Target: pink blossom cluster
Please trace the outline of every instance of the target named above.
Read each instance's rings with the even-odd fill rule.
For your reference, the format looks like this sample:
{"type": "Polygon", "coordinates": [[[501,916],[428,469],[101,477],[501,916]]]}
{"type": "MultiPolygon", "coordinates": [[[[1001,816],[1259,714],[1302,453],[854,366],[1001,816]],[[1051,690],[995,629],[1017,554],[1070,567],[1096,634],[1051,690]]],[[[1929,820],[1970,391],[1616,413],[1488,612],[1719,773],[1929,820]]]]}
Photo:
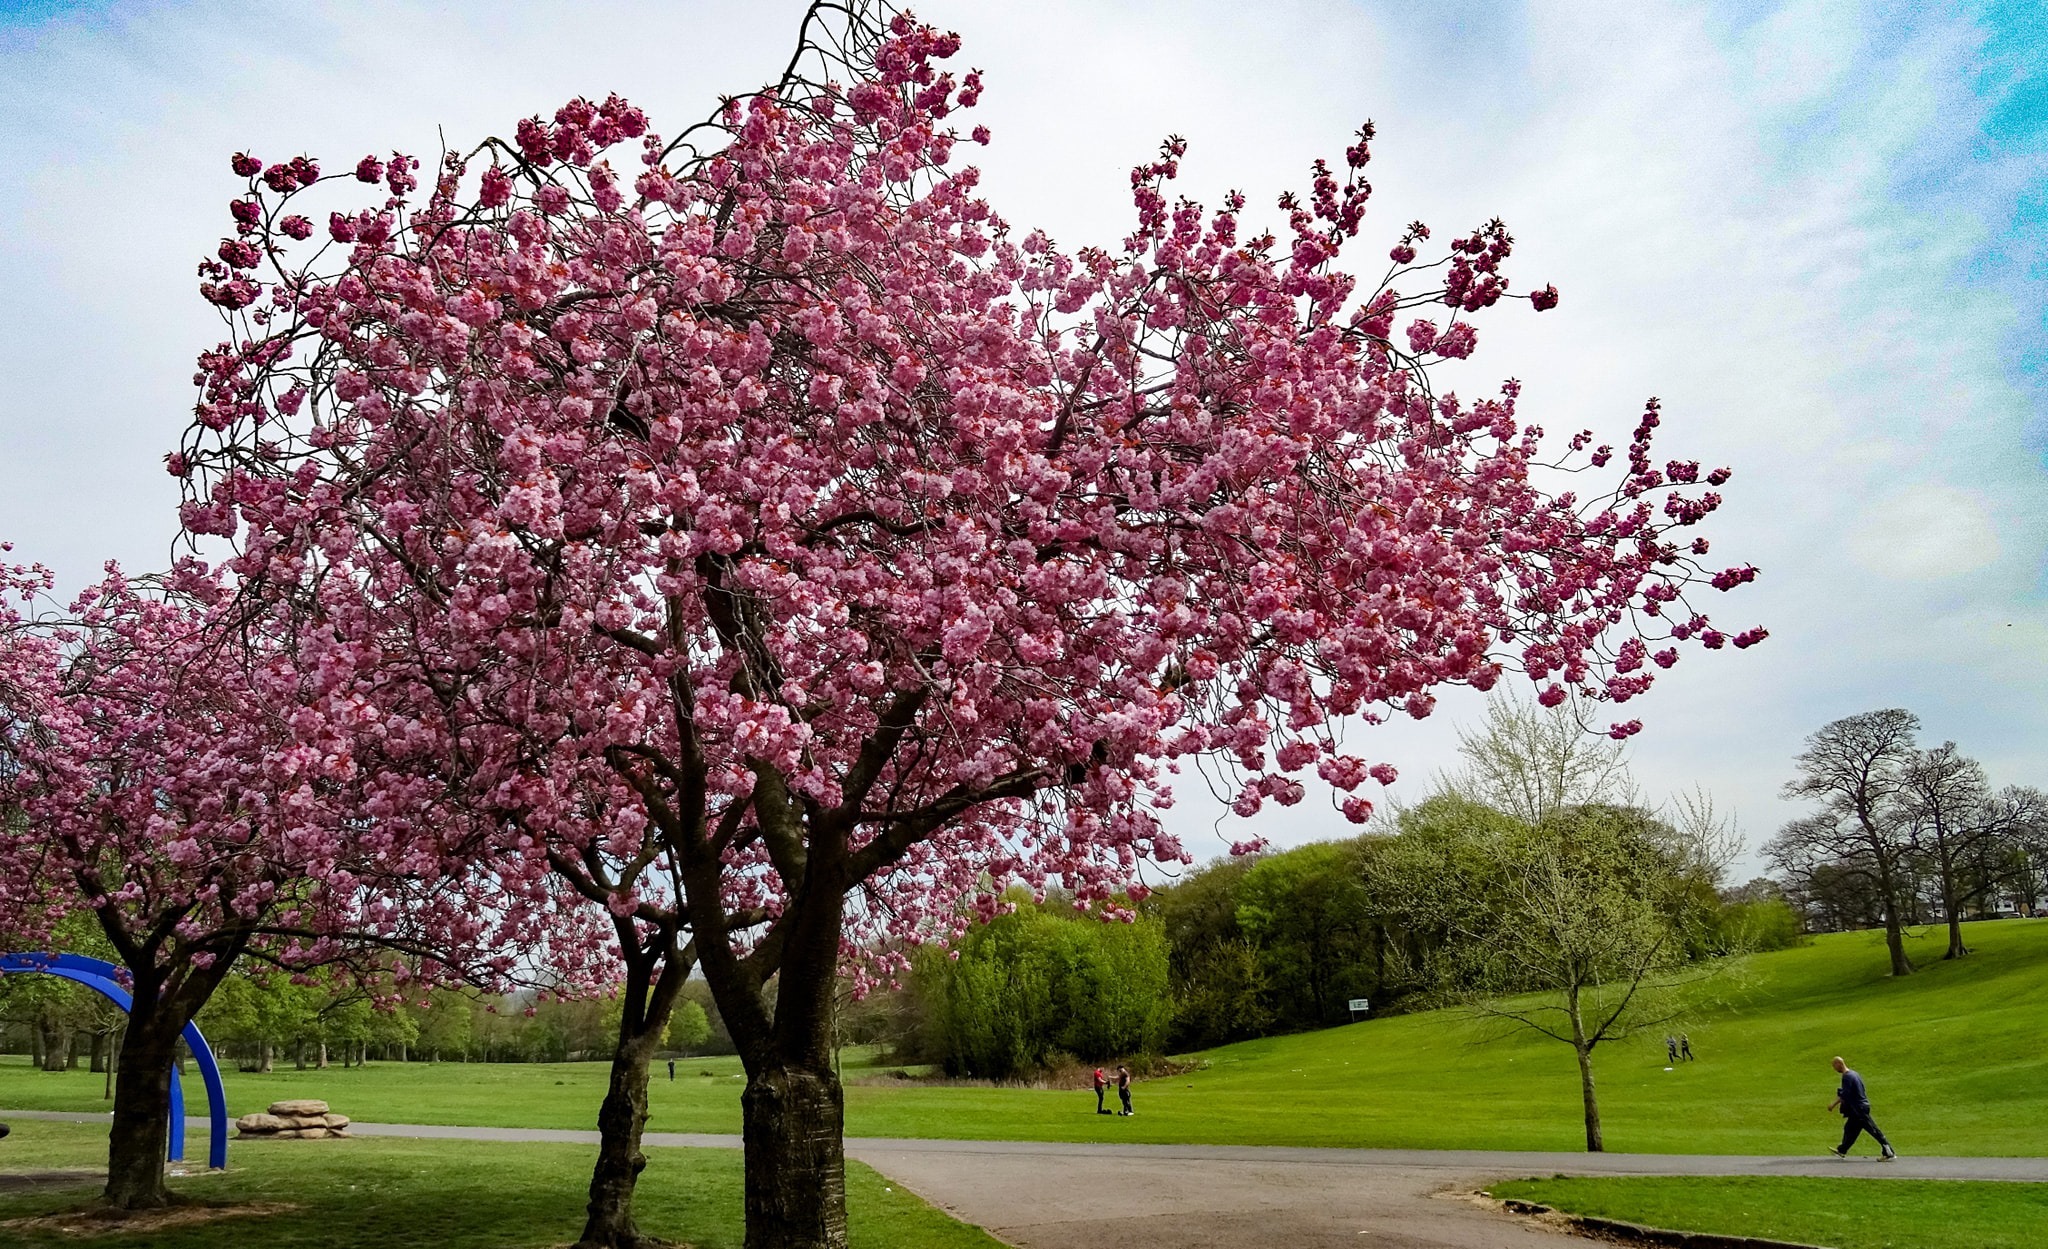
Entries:
{"type": "Polygon", "coordinates": [[[483,896],[473,863],[441,861],[404,821],[382,819],[381,798],[352,786],[338,744],[348,735],[307,715],[297,653],[243,615],[215,577],[189,564],[166,580],[133,583],[115,568],[59,615],[34,611],[50,580],[40,568],[0,567],[0,859],[0,926],[12,948],[41,948],[61,918],[87,908],[130,973],[162,973],[157,989],[174,994],[189,977],[217,977],[245,953],[293,970],[349,959],[371,979],[493,979],[513,972],[516,952],[554,931],[560,921],[508,914],[500,891],[483,896]]]}

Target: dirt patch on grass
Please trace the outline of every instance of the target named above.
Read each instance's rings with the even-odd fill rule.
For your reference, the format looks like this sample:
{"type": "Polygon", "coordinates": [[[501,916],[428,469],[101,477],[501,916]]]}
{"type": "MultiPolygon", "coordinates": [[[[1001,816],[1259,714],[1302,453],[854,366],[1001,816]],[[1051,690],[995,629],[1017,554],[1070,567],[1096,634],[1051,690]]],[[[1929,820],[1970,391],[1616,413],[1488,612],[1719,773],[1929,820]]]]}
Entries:
{"type": "Polygon", "coordinates": [[[52,1169],[37,1171],[0,1173],[0,1195],[16,1195],[52,1189],[84,1186],[101,1182],[105,1173],[100,1169],[52,1169]]]}
{"type": "Polygon", "coordinates": [[[253,1202],[233,1204],[185,1203],[154,1210],[123,1211],[94,1207],[0,1222],[0,1230],[41,1231],[84,1237],[118,1233],[152,1232],[241,1218],[292,1213],[302,1208],[294,1204],[275,1202],[253,1202]]]}

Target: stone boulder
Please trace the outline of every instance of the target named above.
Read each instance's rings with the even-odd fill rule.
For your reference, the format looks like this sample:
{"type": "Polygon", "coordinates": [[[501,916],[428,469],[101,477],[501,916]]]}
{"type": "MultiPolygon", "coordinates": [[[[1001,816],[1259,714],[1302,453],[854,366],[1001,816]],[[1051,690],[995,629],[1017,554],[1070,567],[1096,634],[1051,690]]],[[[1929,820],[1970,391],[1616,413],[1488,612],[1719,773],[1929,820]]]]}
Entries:
{"type": "Polygon", "coordinates": [[[268,1112],[242,1116],[237,1121],[239,1137],[259,1139],[324,1139],[332,1137],[347,1137],[348,1116],[330,1113],[326,1102],[315,1099],[295,1099],[274,1102],[268,1112]]]}

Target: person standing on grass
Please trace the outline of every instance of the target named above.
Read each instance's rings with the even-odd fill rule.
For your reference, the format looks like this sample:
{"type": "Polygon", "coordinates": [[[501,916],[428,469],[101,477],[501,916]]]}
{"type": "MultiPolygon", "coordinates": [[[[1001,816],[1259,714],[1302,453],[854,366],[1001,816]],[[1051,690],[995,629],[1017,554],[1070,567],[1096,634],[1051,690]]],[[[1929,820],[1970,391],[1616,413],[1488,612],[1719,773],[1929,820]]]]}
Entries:
{"type": "Polygon", "coordinates": [[[1678,1038],[1680,1056],[1686,1061],[1693,1061],[1694,1057],[1689,1045],[1689,1037],[1685,1034],[1680,1034],[1678,1038]]]}
{"type": "Polygon", "coordinates": [[[1134,1115],[1131,1090],[1132,1076],[1128,1066],[1119,1065],[1117,1086],[1122,1109],[1118,1112],[1123,1116],[1134,1115]]]}
{"type": "Polygon", "coordinates": [[[1111,1113],[1104,1104],[1108,1084],[1108,1080],[1104,1068],[1096,1067],[1093,1074],[1093,1086],[1097,1101],[1097,1115],[1107,1115],[1111,1113]]]}
{"type": "Polygon", "coordinates": [[[675,1060],[671,1059],[667,1060],[668,1076],[669,1080],[673,1082],[675,1078],[676,1068],[675,1060]]]}
{"type": "Polygon", "coordinates": [[[1860,1133],[1867,1133],[1882,1147],[1881,1160],[1893,1160],[1898,1156],[1871,1116],[1871,1109],[1866,1087],[1861,1075],[1849,1067],[1841,1056],[1832,1059],[1832,1066],[1841,1076],[1839,1091],[1830,1109],[1838,1109],[1846,1120],[1842,1143],[1830,1152],[1844,1158],[1860,1133]]]}

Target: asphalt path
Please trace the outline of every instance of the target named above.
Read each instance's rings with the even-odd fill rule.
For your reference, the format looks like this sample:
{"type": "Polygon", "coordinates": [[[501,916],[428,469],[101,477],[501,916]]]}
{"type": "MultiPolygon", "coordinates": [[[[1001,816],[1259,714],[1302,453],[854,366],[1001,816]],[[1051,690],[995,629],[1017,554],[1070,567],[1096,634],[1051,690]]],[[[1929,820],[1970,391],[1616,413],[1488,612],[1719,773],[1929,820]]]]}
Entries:
{"type": "MultiPolygon", "coordinates": [[[[1458,1197],[1504,1179],[1551,1175],[1800,1176],[2048,1182],[2048,1157],[1906,1157],[1887,1163],[1866,1155],[1844,1160],[1825,1155],[1819,1142],[1814,1157],[1404,1150],[855,1138],[846,1140],[848,1154],[946,1210],[1023,1249],[1218,1249],[1278,1245],[1293,1249],[1370,1245],[1402,1249],[1516,1249],[1560,1245],[1555,1232],[1458,1197]]],[[[512,1142],[596,1143],[594,1131],[357,1123],[349,1128],[355,1135],[512,1142]]],[[[647,1132],[647,1147],[740,1147],[737,1135],[647,1132]]],[[[0,1118],[106,1122],[107,1115],[0,1111],[0,1118]]]]}

